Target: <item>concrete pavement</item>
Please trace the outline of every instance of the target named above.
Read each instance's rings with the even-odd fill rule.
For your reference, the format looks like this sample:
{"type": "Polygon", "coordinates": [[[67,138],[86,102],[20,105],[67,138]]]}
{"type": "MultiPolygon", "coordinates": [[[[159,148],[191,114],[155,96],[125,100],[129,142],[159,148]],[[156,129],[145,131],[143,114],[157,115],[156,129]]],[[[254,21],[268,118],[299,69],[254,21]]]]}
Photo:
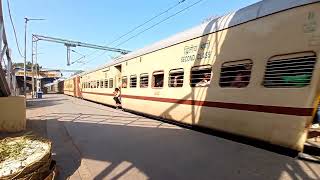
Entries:
{"type": "Polygon", "coordinates": [[[102,105],[63,95],[45,95],[43,99],[29,101],[27,110],[28,128],[41,135],[46,136],[53,140],[55,157],[59,167],[60,179],[102,179],[320,179],[320,164],[303,161],[221,138],[186,129],[173,125],[121,111],[102,105]]]}

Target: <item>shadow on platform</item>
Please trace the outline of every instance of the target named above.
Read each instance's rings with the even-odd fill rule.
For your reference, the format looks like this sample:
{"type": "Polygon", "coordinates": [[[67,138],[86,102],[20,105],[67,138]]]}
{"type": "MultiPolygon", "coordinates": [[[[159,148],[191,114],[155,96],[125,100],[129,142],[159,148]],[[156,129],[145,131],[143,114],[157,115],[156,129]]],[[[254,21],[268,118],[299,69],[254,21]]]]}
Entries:
{"type": "Polygon", "coordinates": [[[75,173],[80,165],[86,167],[88,172],[98,180],[103,179],[133,178],[140,179],[230,179],[234,178],[241,179],[279,179],[283,178],[298,179],[320,179],[320,175],[315,168],[320,165],[297,160],[292,158],[242,144],[181,128],[177,126],[133,115],[112,115],[69,113],[53,113],[42,116],[32,117],[29,121],[29,126],[42,127],[45,121],[48,137],[54,141],[54,150],[61,174],[59,178],[63,179],[75,173]]]}
{"type": "Polygon", "coordinates": [[[60,102],[60,101],[64,101],[68,99],[63,98],[53,99],[55,100],[51,99],[47,99],[43,98],[45,99],[28,99],[26,103],[26,105],[28,109],[40,108],[49,106],[53,106],[61,103],[60,102]]]}

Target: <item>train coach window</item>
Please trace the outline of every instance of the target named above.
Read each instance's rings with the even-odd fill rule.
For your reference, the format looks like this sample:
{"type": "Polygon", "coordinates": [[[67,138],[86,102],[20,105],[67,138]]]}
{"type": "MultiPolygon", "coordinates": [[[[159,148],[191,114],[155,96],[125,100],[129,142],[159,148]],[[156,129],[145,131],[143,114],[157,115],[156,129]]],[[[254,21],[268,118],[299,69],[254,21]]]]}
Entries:
{"type": "Polygon", "coordinates": [[[163,83],[164,79],[164,72],[162,71],[156,71],[158,72],[154,72],[153,75],[152,87],[161,88],[163,87],[164,81],[163,83]]]}
{"type": "Polygon", "coordinates": [[[211,78],[212,72],[212,66],[210,65],[203,65],[205,66],[200,66],[192,67],[191,71],[190,86],[193,87],[206,87],[210,85],[211,78]]]}
{"type": "Polygon", "coordinates": [[[169,73],[169,84],[168,82],[169,87],[182,87],[183,85],[184,73],[183,69],[174,69],[176,70],[171,70],[169,73]]]}
{"type": "Polygon", "coordinates": [[[147,88],[148,86],[148,80],[149,78],[147,73],[143,73],[145,74],[141,74],[140,77],[140,88],[147,88]]]}
{"type": "Polygon", "coordinates": [[[113,88],[113,78],[112,78],[110,79],[109,80],[109,88],[113,88]]]}
{"type": "Polygon", "coordinates": [[[310,83],[317,57],[314,53],[303,53],[299,54],[296,54],[284,56],[277,56],[272,58],[268,60],[266,69],[264,79],[263,85],[268,88],[297,88],[306,86],[310,84],[310,83]]]}
{"type": "Polygon", "coordinates": [[[128,77],[124,76],[122,78],[122,86],[120,87],[124,88],[127,88],[127,78],[128,77]]]}
{"type": "Polygon", "coordinates": [[[106,79],[104,84],[104,88],[108,88],[108,80],[106,79]]]}
{"type": "Polygon", "coordinates": [[[95,88],[99,88],[100,86],[99,85],[99,81],[96,81],[95,88]]]}
{"type": "Polygon", "coordinates": [[[248,86],[248,85],[250,81],[252,65],[253,64],[251,60],[241,60],[239,61],[233,61],[222,64],[220,77],[220,81],[219,83],[221,87],[227,87],[242,88],[248,86]]]}
{"type": "Polygon", "coordinates": [[[100,82],[100,88],[104,88],[104,81],[102,79],[100,82]]]}
{"type": "Polygon", "coordinates": [[[131,75],[130,78],[130,87],[132,88],[136,88],[137,86],[137,76],[135,75],[131,75]]]}

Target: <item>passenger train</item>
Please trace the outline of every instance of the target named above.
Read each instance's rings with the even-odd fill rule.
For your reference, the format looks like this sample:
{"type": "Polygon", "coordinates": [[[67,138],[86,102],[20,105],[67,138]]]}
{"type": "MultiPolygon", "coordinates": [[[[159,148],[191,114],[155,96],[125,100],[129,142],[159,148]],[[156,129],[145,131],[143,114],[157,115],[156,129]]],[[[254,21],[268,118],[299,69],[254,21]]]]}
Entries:
{"type": "Polygon", "coordinates": [[[60,80],[56,80],[52,83],[46,84],[44,86],[44,92],[47,93],[56,93],[60,94],[64,93],[64,83],[63,79],[58,79],[60,80]]]}
{"type": "Polygon", "coordinates": [[[241,136],[249,137],[296,150],[302,151],[319,101],[320,89],[320,65],[319,61],[320,47],[320,0],[264,0],[257,3],[200,25],[144,48],[120,57],[102,67],[81,74],[70,78],[64,81],[64,93],[73,96],[109,105],[114,105],[113,94],[115,88],[121,88],[122,105],[125,109],[163,118],[173,121],[190,125],[209,128],[241,136]]]}

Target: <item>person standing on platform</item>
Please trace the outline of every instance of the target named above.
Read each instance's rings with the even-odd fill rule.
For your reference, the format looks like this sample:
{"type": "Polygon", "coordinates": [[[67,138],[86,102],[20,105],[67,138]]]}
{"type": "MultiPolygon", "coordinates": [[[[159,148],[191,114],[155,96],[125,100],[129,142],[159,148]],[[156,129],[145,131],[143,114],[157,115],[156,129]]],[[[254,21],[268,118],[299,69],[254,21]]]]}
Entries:
{"type": "Polygon", "coordinates": [[[122,109],[121,100],[121,93],[119,88],[115,88],[115,89],[114,93],[113,91],[114,97],[113,99],[115,100],[116,105],[116,109],[122,109]]]}

